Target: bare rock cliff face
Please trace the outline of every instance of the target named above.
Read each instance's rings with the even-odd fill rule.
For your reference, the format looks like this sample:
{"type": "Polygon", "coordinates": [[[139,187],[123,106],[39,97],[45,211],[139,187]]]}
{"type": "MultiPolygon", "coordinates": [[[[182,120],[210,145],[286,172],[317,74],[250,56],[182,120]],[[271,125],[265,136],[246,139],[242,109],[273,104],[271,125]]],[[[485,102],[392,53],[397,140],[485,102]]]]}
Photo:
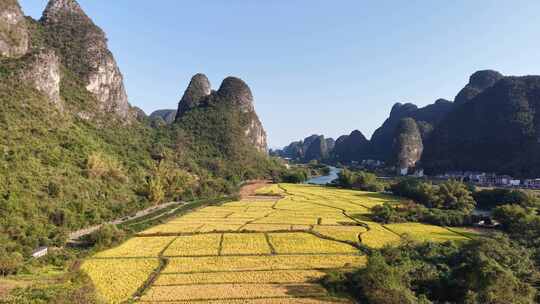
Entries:
{"type": "Polygon", "coordinates": [[[11,57],[19,57],[26,54],[29,48],[29,35],[24,15],[17,1],[15,0],[0,0],[0,56],[11,57]]]}
{"type": "Polygon", "coordinates": [[[41,21],[49,33],[47,39],[49,44],[59,51],[63,64],[69,68],[85,81],[87,90],[94,94],[99,103],[102,111],[113,112],[122,118],[128,120],[134,118],[133,112],[131,111],[123,81],[123,77],[112,54],[108,48],[105,34],[84,12],[75,0],[50,0],[43,14],[41,21]]]}
{"type": "Polygon", "coordinates": [[[245,134],[247,137],[254,145],[259,152],[267,153],[267,135],[263,127],[261,122],[255,112],[253,112],[251,120],[245,134]]]}
{"type": "Polygon", "coordinates": [[[61,79],[60,60],[53,50],[48,49],[44,49],[33,53],[27,60],[26,68],[20,73],[21,80],[29,84],[48,97],[49,101],[55,105],[61,110],[63,109],[63,104],[60,95],[60,83],[61,79]]]}
{"type": "Polygon", "coordinates": [[[406,117],[408,118],[401,119],[396,129],[396,133],[394,141],[394,150],[396,154],[397,165],[400,172],[407,173],[408,168],[414,167],[421,157],[423,152],[423,144],[420,131],[414,119],[406,117]]]}

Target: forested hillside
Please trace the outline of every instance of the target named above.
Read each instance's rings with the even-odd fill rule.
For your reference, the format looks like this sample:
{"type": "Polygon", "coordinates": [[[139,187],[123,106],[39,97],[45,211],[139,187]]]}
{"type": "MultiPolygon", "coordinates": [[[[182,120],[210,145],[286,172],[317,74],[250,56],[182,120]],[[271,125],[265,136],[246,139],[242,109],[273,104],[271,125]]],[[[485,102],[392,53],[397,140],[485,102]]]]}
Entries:
{"type": "MultiPolygon", "coordinates": [[[[250,122],[243,110],[225,96],[223,102],[194,110],[172,125],[154,125],[136,108],[129,105],[123,83],[122,75],[107,47],[105,35],[82,10],[74,0],[50,0],[42,20],[37,21],[24,17],[16,1],[1,2],[0,10],[17,13],[19,23],[9,31],[28,38],[27,48],[18,46],[5,47],[0,58],[0,188],[0,251],[29,253],[40,245],[63,245],[69,231],[122,216],[151,205],[171,200],[191,199],[195,197],[212,197],[232,193],[242,180],[269,175],[271,169],[277,166],[261,151],[248,144],[245,131],[250,122]]],[[[2,34],[0,45],[9,45],[21,40],[2,34]]]]}

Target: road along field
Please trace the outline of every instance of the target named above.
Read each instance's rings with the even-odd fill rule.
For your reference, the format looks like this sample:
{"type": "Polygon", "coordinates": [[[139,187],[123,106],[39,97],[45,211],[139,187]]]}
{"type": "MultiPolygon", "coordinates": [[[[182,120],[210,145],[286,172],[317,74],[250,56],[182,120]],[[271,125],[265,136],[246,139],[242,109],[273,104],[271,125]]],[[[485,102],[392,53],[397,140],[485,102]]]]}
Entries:
{"type": "Polygon", "coordinates": [[[82,269],[89,274],[101,295],[111,303],[120,303],[133,298],[139,303],[261,303],[351,303],[347,300],[332,298],[317,282],[329,270],[345,270],[366,265],[365,248],[380,248],[386,245],[398,244],[403,236],[416,240],[444,241],[448,240],[465,241],[468,237],[442,227],[413,223],[384,225],[366,220],[371,208],[386,202],[400,203],[395,197],[374,193],[336,189],[307,185],[280,184],[267,186],[257,192],[266,197],[259,199],[255,198],[204,208],[142,232],[118,247],[98,253],[84,263],[82,269]],[[267,195],[272,195],[276,198],[270,201],[267,195]]]}

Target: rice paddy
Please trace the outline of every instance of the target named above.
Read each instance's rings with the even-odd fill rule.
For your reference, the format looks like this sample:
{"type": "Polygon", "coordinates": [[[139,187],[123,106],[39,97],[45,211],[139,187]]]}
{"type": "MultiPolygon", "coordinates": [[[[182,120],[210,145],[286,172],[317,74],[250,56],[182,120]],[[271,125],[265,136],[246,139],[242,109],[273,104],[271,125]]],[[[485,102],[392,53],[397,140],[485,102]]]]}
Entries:
{"type": "Polygon", "coordinates": [[[119,246],[99,253],[85,262],[82,268],[94,282],[99,293],[111,304],[131,300],[140,303],[304,303],[309,304],[342,302],[351,303],[347,300],[332,298],[317,282],[328,270],[344,270],[365,265],[367,259],[362,248],[380,248],[384,246],[397,244],[404,238],[442,242],[447,240],[462,241],[468,239],[465,233],[449,230],[443,227],[412,223],[384,225],[367,220],[370,208],[388,202],[400,203],[397,198],[375,193],[336,189],[307,185],[278,184],[259,189],[256,193],[267,196],[203,208],[142,232],[119,246]]]}

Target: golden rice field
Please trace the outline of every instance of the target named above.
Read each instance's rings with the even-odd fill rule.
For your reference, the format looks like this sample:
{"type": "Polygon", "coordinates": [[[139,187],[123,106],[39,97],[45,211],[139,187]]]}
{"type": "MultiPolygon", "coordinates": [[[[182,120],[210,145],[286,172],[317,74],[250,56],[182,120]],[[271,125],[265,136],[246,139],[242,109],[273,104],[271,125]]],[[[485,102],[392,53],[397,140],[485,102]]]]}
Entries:
{"type": "Polygon", "coordinates": [[[82,268],[94,282],[99,293],[110,303],[119,303],[132,299],[139,303],[252,303],[256,304],[289,303],[311,304],[324,303],[351,303],[347,300],[333,298],[316,282],[329,270],[349,269],[364,266],[367,260],[361,249],[365,247],[377,248],[397,244],[405,237],[416,240],[445,241],[449,240],[463,241],[468,239],[467,234],[456,230],[452,231],[442,227],[413,223],[383,225],[367,220],[371,208],[386,202],[400,202],[394,197],[375,193],[327,188],[308,185],[274,184],[258,190],[258,194],[275,196],[275,199],[255,199],[226,203],[219,206],[206,207],[144,231],[117,247],[98,253],[83,264],[82,268]]]}
{"type": "Polygon", "coordinates": [[[314,254],[312,255],[280,255],[258,256],[227,256],[205,257],[195,258],[191,257],[185,258],[171,258],[163,273],[185,273],[208,272],[220,272],[233,271],[235,272],[246,271],[281,270],[308,269],[326,269],[349,268],[363,265],[367,261],[364,255],[340,255],[314,254]]]}
{"type": "Polygon", "coordinates": [[[111,303],[120,303],[132,296],[146,281],[154,270],[158,269],[159,261],[156,257],[155,259],[90,259],[84,262],[81,269],[89,275],[97,289],[103,298],[107,299],[111,303]]]}

